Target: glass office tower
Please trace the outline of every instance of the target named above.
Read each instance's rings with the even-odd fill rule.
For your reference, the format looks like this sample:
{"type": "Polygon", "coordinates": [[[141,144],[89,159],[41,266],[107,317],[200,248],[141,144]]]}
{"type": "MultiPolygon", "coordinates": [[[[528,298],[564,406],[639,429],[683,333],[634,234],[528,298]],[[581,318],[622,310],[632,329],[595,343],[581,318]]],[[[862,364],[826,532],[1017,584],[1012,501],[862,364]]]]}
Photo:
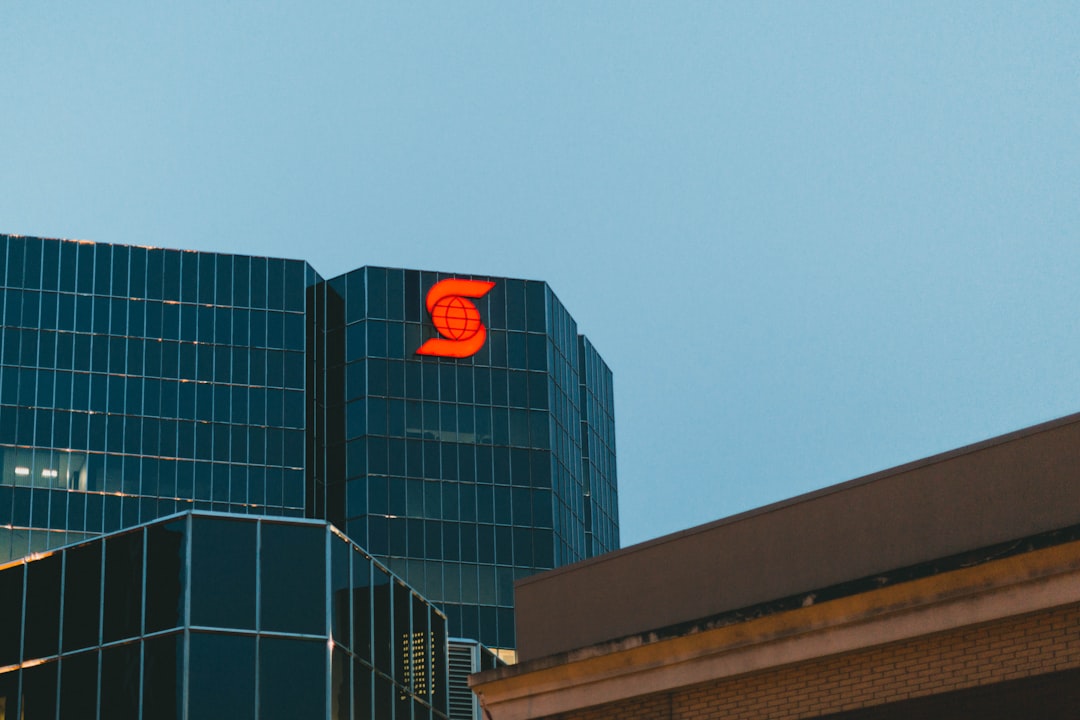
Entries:
{"type": "Polygon", "coordinates": [[[415,350],[437,335],[424,302],[433,285],[451,275],[369,266],[327,281],[319,301],[325,307],[326,413],[324,495],[327,518],[447,611],[451,635],[478,639],[491,648],[506,650],[514,648],[513,580],[619,547],[611,373],[591,345],[577,334],[576,324],[546,283],[502,278],[481,278],[494,286],[474,301],[488,336],[475,355],[462,358],[421,356],[415,350]]]}
{"type": "Polygon", "coordinates": [[[485,277],[491,288],[471,301],[473,329],[482,324],[486,334],[474,354],[459,358],[416,354],[422,344],[441,337],[425,304],[430,291],[446,274],[368,267],[326,281],[301,261],[0,235],[0,563],[190,509],[264,516],[306,517],[329,521],[447,612],[450,633],[506,652],[514,649],[513,580],[619,547],[611,372],[550,288],[543,282],[485,277]]]}
{"type": "Polygon", "coordinates": [[[0,352],[0,562],[193,507],[239,513],[303,516],[305,509],[305,383],[308,370],[304,288],[313,273],[305,262],[0,235],[3,328],[0,352]]]}

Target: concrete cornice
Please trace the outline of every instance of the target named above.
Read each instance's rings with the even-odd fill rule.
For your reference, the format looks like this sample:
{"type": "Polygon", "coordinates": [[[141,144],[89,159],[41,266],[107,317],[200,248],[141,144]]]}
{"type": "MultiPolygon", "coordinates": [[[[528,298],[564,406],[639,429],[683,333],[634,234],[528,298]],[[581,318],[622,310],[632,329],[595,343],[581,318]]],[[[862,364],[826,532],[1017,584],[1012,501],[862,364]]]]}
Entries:
{"type": "Polygon", "coordinates": [[[597,705],[917,637],[1045,609],[1080,602],[1080,542],[1073,542],[723,627],[652,642],[645,636],[604,644],[471,676],[470,683],[492,720],[525,720],[597,705]]]}

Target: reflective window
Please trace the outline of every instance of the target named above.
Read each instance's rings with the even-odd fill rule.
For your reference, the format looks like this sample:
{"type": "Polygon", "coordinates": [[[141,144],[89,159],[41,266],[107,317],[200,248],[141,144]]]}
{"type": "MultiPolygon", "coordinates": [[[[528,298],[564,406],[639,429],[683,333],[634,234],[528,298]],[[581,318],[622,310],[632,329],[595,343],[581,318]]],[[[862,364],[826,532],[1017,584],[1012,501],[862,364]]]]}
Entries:
{"type": "Polygon", "coordinates": [[[298,526],[263,522],[261,526],[260,559],[261,587],[261,630],[319,634],[326,633],[325,600],[326,585],[324,560],[326,531],[322,526],[298,526]]]}
{"type": "MultiPolygon", "coordinates": [[[[179,720],[183,715],[183,705],[182,701],[184,661],[183,654],[183,636],[179,634],[169,634],[148,639],[144,645],[143,686],[143,717],[158,720],[179,720]]],[[[230,674],[230,678],[242,673],[244,666],[236,666],[230,674]]],[[[67,672],[65,663],[64,684],[67,684],[67,672]]],[[[195,717],[212,717],[209,715],[196,715],[195,717]]]]}
{"type": "MultiPolygon", "coordinates": [[[[189,717],[210,720],[241,720],[254,717],[255,697],[255,637],[212,633],[193,632],[190,637],[189,690],[189,717]]],[[[263,667],[263,682],[277,682],[287,691],[290,680],[263,667]]],[[[278,717],[271,708],[264,706],[259,717],[278,717]]],[[[311,717],[310,707],[294,714],[292,718],[311,717]]],[[[279,659],[272,650],[263,654],[263,659],[279,659]]],[[[264,638],[260,641],[266,649],[267,642],[274,646],[274,640],[264,638]]],[[[307,662],[308,658],[297,657],[297,663],[307,662]]]]}
{"type": "Polygon", "coordinates": [[[259,696],[260,720],[291,720],[323,717],[326,712],[326,658],[327,646],[325,641],[264,637],[259,640],[259,696]]]}
{"type": "Polygon", "coordinates": [[[360,554],[354,552],[353,561],[352,589],[353,609],[353,625],[354,631],[351,648],[354,653],[368,663],[372,663],[372,626],[374,618],[371,584],[372,563],[360,554]]]}
{"type": "Polygon", "coordinates": [[[193,517],[192,522],[192,559],[191,624],[201,626],[255,629],[256,524],[248,522],[236,522],[213,518],[193,517]],[[222,597],[229,598],[229,602],[222,602],[222,597]]]}
{"type": "Polygon", "coordinates": [[[56,715],[57,695],[57,676],[58,662],[53,661],[24,669],[22,673],[22,703],[20,720],[54,720],[56,715]]]}
{"type": "Polygon", "coordinates": [[[389,672],[391,668],[392,646],[393,641],[392,637],[391,624],[382,619],[391,617],[391,580],[388,574],[375,566],[372,575],[372,616],[381,620],[373,624],[373,655],[374,665],[385,672],[389,672]]]}
{"type": "Polygon", "coordinates": [[[5,713],[9,713],[13,717],[17,717],[17,709],[19,686],[19,678],[20,674],[17,669],[11,669],[6,672],[0,674],[0,706],[5,707],[5,713]]]}
{"type": "Polygon", "coordinates": [[[354,659],[352,665],[353,701],[355,710],[354,717],[359,718],[373,718],[378,716],[372,714],[372,686],[374,673],[368,665],[362,664],[354,659]]]}
{"type": "MultiPolygon", "coordinates": [[[[351,610],[353,602],[353,587],[351,579],[350,562],[353,552],[349,543],[335,535],[331,535],[331,596],[330,600],[331,612],[331,636],[338,642],[347,647],[352,647],[351,632],[351,610]]],[[[361,567],[361,573],[365,568],[361,567]]]]}
{"type": "Polygon", "coordinates": [[[97,645],[99,638],[99,631],[102,547],[99,541],[66,551],[65,556],[63,651],[68,652],[97,645]]]}
{"type": "Polygon", "coordinates": [[[406,665],[406,687],[423,699],[428,700],[436,684],[442,682],[442,678],[436,678],[434,674],[435,660],[427,606],[417,595],[411,595],[411,607],[412,626],[408,652],[405,659],[406,665]]]}
{"type": "Polygon", "coordinates": [[[335,645],[333,651],[331,669],[331,682],[330,689],[331,705],[330,716],[331,720],[351,720],[352,716],[351,707],[351,700],[352,684],[350,676],[350,658],[340,647],[335,645]]]}
{"type": "Polygon", "coordinates": [[[12,566],[0,572],[0,619],[4,619],[4,632],[0,632],[0,667],[13,665],[19,663],[22,632],[23,581],[25,566],[20,564],[12,566]]]}
{"type": "Polygon", "coordinates": [[[411,629],[411,600],[409,588],[399,581],[395,581],[392,586],[393,620],[394,670],[394,680],[401,685],[409,686],[412,672],[412,662],[416,651],[411,629]]]}
{"type": "Polygon", "coordinates": [[[63,556],[56,554],[27,564],[26,579],[25,631],[23,656],[26,660],[56,655],[59,650],[59,632],[62,564],[63,556]]]}
{"type": "Polygon", "coordinates": [[[391,681],[379,673],[374,676],[374,711],[373,718],[392,718],[395,699],[397,695],[397,691],[391,681]]]}
{"type": "Polygon", "coordinates": [[[98,651],[95,650],[62,657],[60,661],[63,679],[59,699],[59,720],[83,720],[96,717],[98,693],[98,651]]]}
{"type": "Polygon", "coordinates": [[[101,653],[100,706],[100,717],[112,720],[137,720],[139,712],[140,658],[140,643],[126,643],[105,648],[101,653]]]}
{"type": "Polygon", "coordinates": [[[105,539],[105,573],[103,617],[103,641],[107,642],[139,635],[142,609],[142,531],[136,531],[105,539]]]}
{"type": "Polygon", "coordinates": [[[147,528],[147,553],[146,572],[147,576],[146,621],[146,632],[149,633],[180,626],[184,623],[184,593],[186,566],[185,560],[187,551],[186,542],[187,520],[180,520],[164,524],[154,525],[147,528]]]}

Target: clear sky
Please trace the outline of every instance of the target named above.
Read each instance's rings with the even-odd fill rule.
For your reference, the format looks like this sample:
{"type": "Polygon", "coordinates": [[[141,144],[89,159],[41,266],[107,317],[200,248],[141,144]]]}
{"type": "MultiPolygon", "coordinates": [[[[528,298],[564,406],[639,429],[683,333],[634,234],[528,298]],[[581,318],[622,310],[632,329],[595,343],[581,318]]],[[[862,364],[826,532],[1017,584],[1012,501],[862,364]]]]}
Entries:
{"type": "Polygon", "coordinates": [[[368,263],[547,280],[615,372],[621,521],[626,545],[1080,410],[1080,2],[452,2],[73,2],[11,0],[0,5],[0,232],[301,258],[328,277],[368,263]]]}

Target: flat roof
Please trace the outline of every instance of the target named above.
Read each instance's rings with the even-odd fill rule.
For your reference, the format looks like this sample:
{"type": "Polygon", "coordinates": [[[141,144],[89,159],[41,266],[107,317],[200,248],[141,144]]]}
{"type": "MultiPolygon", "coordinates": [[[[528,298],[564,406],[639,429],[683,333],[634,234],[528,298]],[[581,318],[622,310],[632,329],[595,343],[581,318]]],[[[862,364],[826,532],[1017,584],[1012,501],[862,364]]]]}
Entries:
{"type": "Polygon", "coordinates": [[[1078,413],[709,523],[518,581],[515,586],[519,660],[525,661],[679,625],[805,593],[807,602],[814,602],[814,591],[912,566],[1080,525],[1080,417],[1078,413]]]}

